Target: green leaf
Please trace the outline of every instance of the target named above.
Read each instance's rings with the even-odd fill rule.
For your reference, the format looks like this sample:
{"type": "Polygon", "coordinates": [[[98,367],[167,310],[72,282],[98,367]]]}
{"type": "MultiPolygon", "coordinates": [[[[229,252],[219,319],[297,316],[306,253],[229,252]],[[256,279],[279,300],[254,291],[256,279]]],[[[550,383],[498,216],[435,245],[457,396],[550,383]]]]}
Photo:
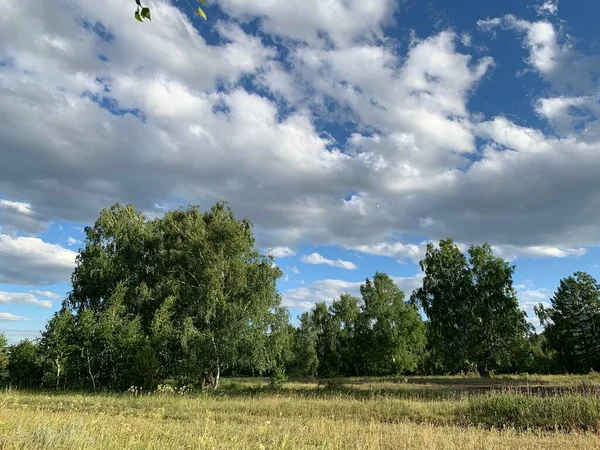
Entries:
{"type": "Polygon", "coordinates": [[[207,1],[205,0],[196,0],[199,2],[204,5],[207,5],[207,1]]]}
{"type": "Polygon", "coordinates": [[[150,9],[147,7],[143,7],[141,11],[141,16],[146,19],[151,20],[151,16],[150,9]]]}
{"type": "Polygon", "coordinates": [[[199,7],[196,11],[196,13],[200,15],[204,20],[208,20],[207,19],[206,15],[203,10],[199,7]]]}
{"type": "Polygon", "coordinates": [[[135,19],[141,22],[143,22],[139,11],[136,11],[135,14],[135,19]]]}

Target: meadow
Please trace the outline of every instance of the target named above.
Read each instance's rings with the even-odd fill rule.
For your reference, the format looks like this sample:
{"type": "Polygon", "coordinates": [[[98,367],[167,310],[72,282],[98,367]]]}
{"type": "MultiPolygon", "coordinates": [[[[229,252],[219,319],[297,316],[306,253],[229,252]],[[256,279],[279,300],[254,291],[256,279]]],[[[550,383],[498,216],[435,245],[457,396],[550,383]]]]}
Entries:
{"type": "Polygon", "coordinates": [[[322,382],[294,380],[277,389],[269,386],[268,379],[225,379],[218,390],[211,393],[164,389],[148,394],[133,390],[127,393],[96,393],[49,391],[22,391],[6,390],[0,393],[0,449],[74,449],[87,448],[110,449],[158,449],[173,448],[206,449],[467,449],[600,449],[600,376],[594,374],[582,376],[503,376],[488,378],[470,377],[346,378],[322,382]]]}

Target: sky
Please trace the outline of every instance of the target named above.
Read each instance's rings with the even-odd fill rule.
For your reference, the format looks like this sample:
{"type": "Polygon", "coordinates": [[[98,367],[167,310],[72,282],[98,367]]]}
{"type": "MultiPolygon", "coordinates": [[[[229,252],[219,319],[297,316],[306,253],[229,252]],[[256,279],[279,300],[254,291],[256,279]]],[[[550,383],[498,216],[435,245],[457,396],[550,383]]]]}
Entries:
{"type": "Polygon", "coordinates": [[[85,242],[84,226],[93,224],[101,209],[117,202],[132,204],[150,218],[191,202],[207,209],[218,200],[227,200],[238,216],[248,216],[254,224],[258,248],[274,255],[284,275],[277,285],[293,319],[319,301],[330,302],[343,292],[358,293],[359,285],[378,271],[388,273],[408,296],[423,280],[419,264],[428,242],[451,236],[461,247],[488,242],[497,254],[516,264],[514,279],[521,305],[537,327],[532,305],[549,300],[560,279],[581,269],[600,279],[600,36],[597,31],[600,2],[587,1],[375,0],[208,0],[206,22],[186,2],[148,1],[153,21],[135,22],[133,1],[45,0],[0,0],[0,328],[12,342],[37,336],[67,294],[77,252],[85,242]]]}

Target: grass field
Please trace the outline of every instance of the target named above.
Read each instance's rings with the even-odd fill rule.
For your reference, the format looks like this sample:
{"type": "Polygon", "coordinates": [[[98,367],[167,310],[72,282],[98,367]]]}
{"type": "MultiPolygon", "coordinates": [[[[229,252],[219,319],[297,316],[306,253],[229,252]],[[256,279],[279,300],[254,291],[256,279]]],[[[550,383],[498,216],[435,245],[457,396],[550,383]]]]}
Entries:
{"type": "Polygon", "coordinates": [[[600,449],[600,377],[591,375],[578,377],[500,377],[489,379],[461,377],[409,378],[408,383],[391,379],[344,379],[324,385],[293,380],[280,390],[269,390],[265,381],[241,379],[224,380],[219,391],[211,394],[154,394],[150,395],[7,391],[0,394],[0,448],[71,449],[87,448],[110,449],[220,448],[267,449],[352,449],[600,449]]]}

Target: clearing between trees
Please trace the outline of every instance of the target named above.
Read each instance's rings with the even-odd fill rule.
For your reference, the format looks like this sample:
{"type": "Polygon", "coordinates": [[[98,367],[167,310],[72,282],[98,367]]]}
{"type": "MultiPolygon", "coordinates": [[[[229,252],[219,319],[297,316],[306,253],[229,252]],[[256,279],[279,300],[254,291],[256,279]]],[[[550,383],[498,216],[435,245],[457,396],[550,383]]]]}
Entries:
{"type": "Polygon", "coordinates": [[[5,391],[0,394],[0,448],[55,449],[59,448],[146,449],[184,448],[289,449],[319,448],[332,449],[439,449],[443,448],[478,449],[484,448],[505,449],[597,449],[600,445],[600,376],[593,374],[578,376],[503,376],[487,378],[462,376],[446,377],[348,378],[319,381],[295,380],[275,388],[267,379],[250,378],[224,379],[219,390],[210,392],[195,392],[164,384],[151,393],[133,389],[124,394],[53,391],[5,391]]]}

